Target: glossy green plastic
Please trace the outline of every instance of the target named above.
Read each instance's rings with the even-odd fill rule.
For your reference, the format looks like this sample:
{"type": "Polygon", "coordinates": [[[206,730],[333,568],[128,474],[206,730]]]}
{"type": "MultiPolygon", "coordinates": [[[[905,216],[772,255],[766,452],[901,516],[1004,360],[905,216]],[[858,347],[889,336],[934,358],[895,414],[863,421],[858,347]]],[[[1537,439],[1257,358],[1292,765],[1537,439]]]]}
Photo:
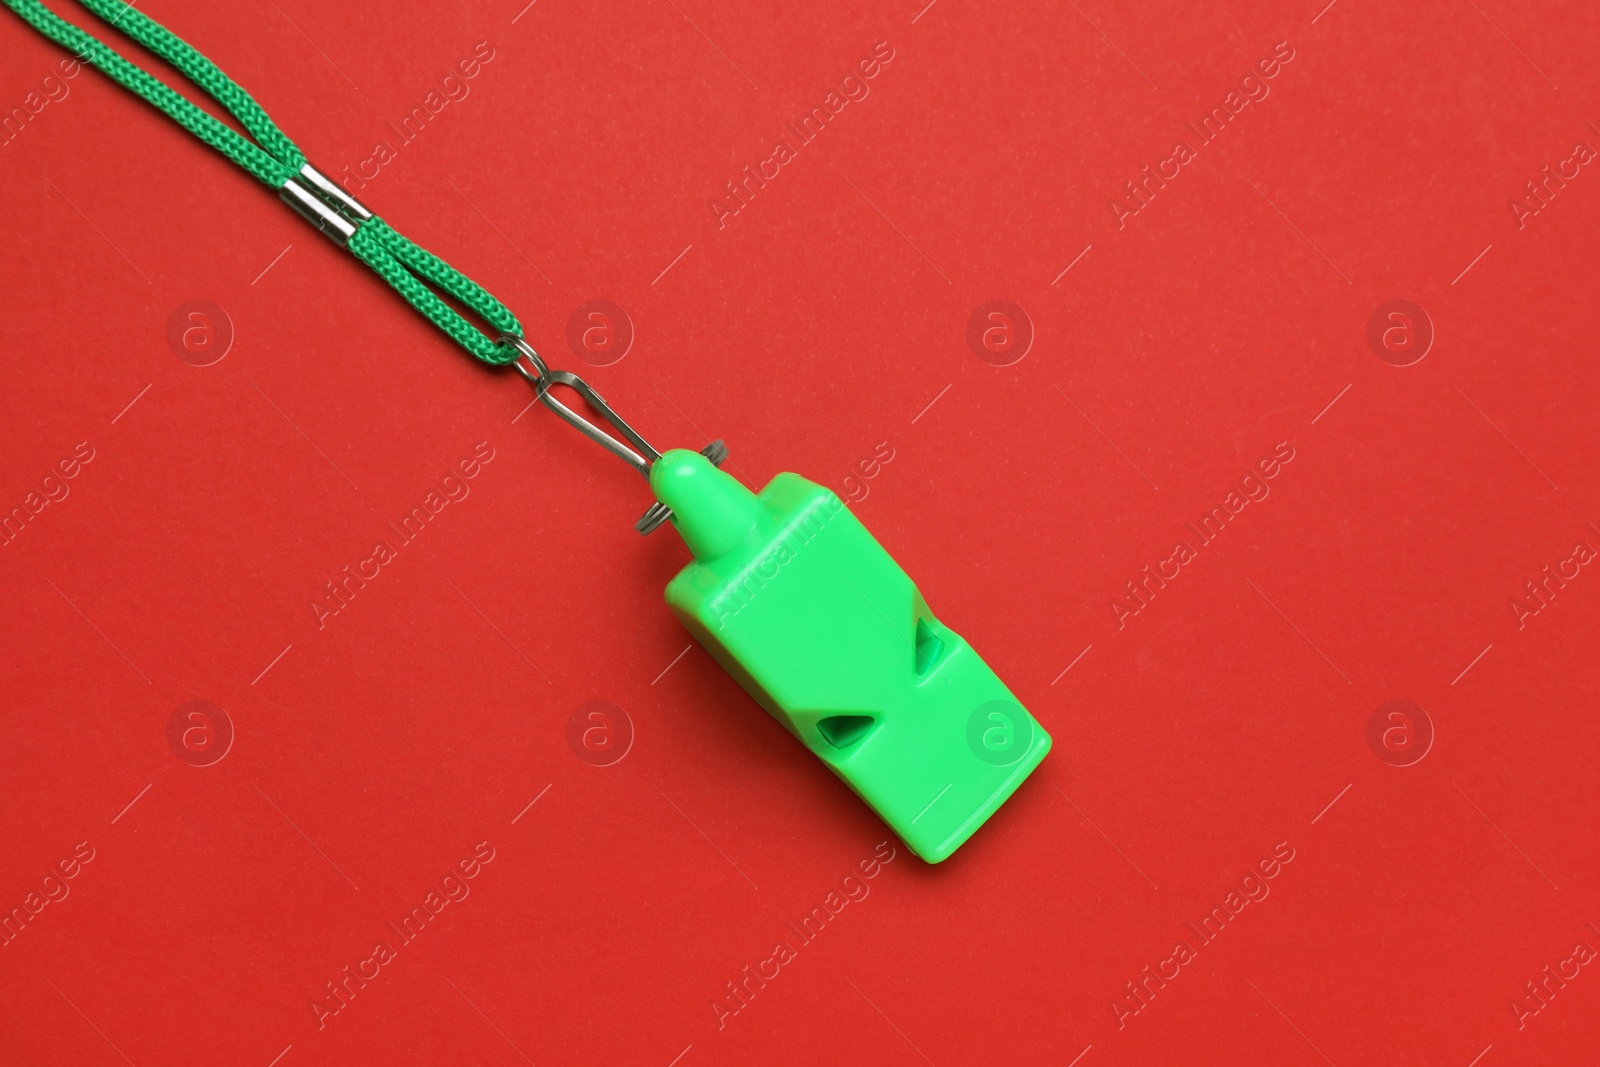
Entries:
{"type": "Polygon", "coordinates": [[[697,453],[673,449],[654,464],[649,479],[658,499],[674,511],[674,524],[696,558],[667,585],[666,601],[695,638],[767,709],[871,806],[919,857],[933,863],[946,858],[995,812],[1051,749],[1051,738],[964,639],[935,619],[910,579],[833,492],[793,474],[781,473],[756,495],[697,453]]]}

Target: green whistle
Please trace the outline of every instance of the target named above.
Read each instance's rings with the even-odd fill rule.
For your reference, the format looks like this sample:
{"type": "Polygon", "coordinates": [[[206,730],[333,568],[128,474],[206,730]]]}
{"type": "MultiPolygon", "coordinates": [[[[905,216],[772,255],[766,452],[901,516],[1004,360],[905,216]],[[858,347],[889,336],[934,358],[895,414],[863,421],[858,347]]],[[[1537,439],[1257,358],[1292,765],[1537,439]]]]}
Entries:
{"type": "Polygon", "coordinates": [[[666,602],[692,634],[749,693],[872,807],[916,855],[931,863],[946,859],[997,810],[1048,753],[1052,739],[965,640],[937,620],[908,576],[834,493],[793,473],[779,474],[755,495],[700,454],[680,449],[662,453],[649,470],[650,485],[695,557],[666,587],[666,602]]]}

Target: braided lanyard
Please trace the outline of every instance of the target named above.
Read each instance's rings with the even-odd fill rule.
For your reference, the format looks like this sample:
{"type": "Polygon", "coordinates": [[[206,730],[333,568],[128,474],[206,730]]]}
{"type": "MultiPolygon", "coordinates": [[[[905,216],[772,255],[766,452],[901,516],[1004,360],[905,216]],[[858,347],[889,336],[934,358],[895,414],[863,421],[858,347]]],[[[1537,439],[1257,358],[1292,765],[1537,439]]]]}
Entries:
{"type": "MultiPolygon", "coordinates": [[[[535,389],[537,398],[558,415],[646,476],[661,454],[630,427],[579,377],[567,371],[552,371],[524,339],[514,313],[477,283],[400,233],[316,168],[248,93],[195,48],[124,0],[77,0],[82,6],[171,65],[231,114],[250,135],[245,136],[201,108],[91,34],[59,17],[37,0],[0,0],[33,28],[133,92],[266,185],[330,239],[362,261],[428,319],[474,357],[494,366],[513,365],[535,389]],[[549,394],[555,384],[574,390],[624,438],[620,441],[549,394]],[[442,298],[440,291],[471,311],[489,330],[476,326],[442,298]]],[[[658,503],[639,522],[640,533],[648,533],[672,516],[658,503]]],[[[727,451],[718,442],[704,453],[719,465],[727,451]]]]}

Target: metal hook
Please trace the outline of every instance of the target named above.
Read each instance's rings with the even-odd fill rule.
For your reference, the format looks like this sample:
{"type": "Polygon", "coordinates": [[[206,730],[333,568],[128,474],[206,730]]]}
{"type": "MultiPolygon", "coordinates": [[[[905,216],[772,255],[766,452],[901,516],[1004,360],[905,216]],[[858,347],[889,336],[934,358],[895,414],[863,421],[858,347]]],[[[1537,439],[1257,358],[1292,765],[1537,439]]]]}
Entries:
{"type": "Polygon", "coordinates": [[[513,346],[526,361],[518,360],[512,365],[535,388],[538,400],[586,436],[626,462],[647,479],[653,463],[662,455],[619,416],[590,385],[578,376],[566,371],[552,371],[534,349],[518,336],[504,333],[499,340],[513,346]],[[566,386],[576,392],[597,411],[628,443],[620,441],[552,396],[549,391],[552,385],[566,386]]]}
{"type": "MultiPolygon", "coordinates": [[[[595,442],[625,461],[648,480],[652,464],[661,458],[661,453],[647,442],[613,410],[594,389],[576,375],[565,371],[552,371],[535,350],[521,337],[513,334],[502,334],[499,342],[511,345],[522,356],[511,365],[536,389],[536,399],[595,442]],[[549,390],[552,385],[561,385],[573,390],[598,411],[604,418],[630,444],[625,444],[551,396],[549,390]]],[[[635,526],[639,533],[647,535],[672,518],[672,511],[658,501],[652,504],[635,526]]],[[[700,450],[714,465],[720,467],[729,454],[723,441],[717,439],[700,450]]]]}

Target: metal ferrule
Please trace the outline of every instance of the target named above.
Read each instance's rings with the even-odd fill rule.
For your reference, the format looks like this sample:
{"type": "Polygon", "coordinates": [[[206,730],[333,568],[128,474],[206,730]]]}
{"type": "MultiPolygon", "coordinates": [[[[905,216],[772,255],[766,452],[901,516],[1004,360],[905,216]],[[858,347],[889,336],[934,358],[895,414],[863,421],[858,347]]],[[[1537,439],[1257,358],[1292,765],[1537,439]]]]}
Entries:
{"type": "Polygon", "coordinates": [[[294,178],[290,178],[280,187],[280,197],[299,214],[337,244],[345,247],[356,232],[357,223],[352,221],[294,178]]]}
{"type": "Polygon", "coordinates": [[[373,213],[335,182],[307,162],[301,169],[300,174],[306,184],[326,202],[359,223],[373,217],[373,213]]]}

